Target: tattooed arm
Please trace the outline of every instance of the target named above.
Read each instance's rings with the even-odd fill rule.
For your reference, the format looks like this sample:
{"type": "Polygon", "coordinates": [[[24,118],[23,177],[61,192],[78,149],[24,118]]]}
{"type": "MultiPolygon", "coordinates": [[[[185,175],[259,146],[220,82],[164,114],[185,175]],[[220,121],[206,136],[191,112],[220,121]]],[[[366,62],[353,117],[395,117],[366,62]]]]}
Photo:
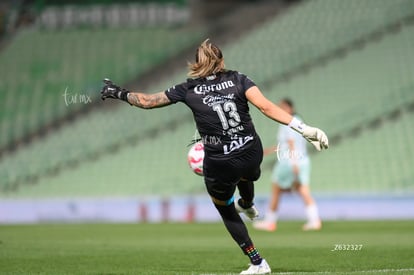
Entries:
{"type": "Polygon", "coordinates": [[[113,83],[110,79],[107,78],[103,80],[105,84],[101,91],[101,99],[104,100],[108,98],[115,99],[119,99],[127,102],[132,105],[140,108],[147,109],[157,108],[165,106],[172,104],[172,103],[166,95],[165,92],[161,92],[152,94],[147,94],[139,92],[131,92],[125,89],[121,88],[113,83]]]}
{"type": "Polygon", "coordinates": [[[161,92],[152,94],[148,94],[137,92],[129,92],[127,96],[127,101],[132,105],[140,108],[147,109],[157,108],[166,106],[171,104],[171,102],[167,96],[166,97],[165,92],[161,92]]]}

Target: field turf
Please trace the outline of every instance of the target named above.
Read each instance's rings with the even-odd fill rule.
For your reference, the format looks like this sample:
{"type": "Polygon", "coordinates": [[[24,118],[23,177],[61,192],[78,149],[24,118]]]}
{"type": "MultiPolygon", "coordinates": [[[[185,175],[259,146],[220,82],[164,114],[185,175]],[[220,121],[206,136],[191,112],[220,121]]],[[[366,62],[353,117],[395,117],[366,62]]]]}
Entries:
{"type": "MultiPolygon", "coordinates": [[[[242,270],[247,268],[248,260],[226,232],[222,224],[165,224],[52,224],[30,225],[0,225],[0,274],[237,274],[242,270]]],[[[262,256],[266,258],[272,268],[272,274],[414,274],[414,221],[400,221],[342,222],[325,222],[323,230],[319,232],[302,232],[300,222],[280,222],[278,231],[273,233],[255,231],[248,225],[252,237],[262,256]],[[340,250],[338,245],[344,245],[345,250],[340,250]]]]}

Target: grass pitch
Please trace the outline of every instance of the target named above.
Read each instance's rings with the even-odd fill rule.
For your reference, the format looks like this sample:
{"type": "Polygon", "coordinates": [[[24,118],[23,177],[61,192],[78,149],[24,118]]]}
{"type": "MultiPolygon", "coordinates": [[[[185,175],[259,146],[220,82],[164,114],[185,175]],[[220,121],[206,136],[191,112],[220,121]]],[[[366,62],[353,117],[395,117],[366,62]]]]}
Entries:
{"type": "MultiPolygon", "coordinates": [[[[0,226],[0,274],[237,274],[242,270],[247,268],[248,260],[230,237],[222,224],[57,224],[0,226]]],[[[262,256],[268,260],[274,274],[414,274],[414,221],[378,221],[374,222],[325,222],[323,230],[319,232],[302,232],[300,222],[280,222],[278,231],[272,233],[256,231],[248,224],[251,235],[262,256]]]]}

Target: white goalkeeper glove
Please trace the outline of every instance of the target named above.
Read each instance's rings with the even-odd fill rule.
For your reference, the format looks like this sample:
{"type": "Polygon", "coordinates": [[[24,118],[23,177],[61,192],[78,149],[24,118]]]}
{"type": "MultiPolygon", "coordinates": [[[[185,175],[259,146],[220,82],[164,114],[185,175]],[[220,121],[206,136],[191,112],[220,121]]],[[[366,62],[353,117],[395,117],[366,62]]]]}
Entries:
{"type": "Polygon", "coordinates": [[[329,147],[329,143],[327,135],[321,130],[317,128],[308,126],[304,123],[294,117],[288,126],[299,133],[308,141],[319,151],[323,149],[327,149],[329,147]]]}

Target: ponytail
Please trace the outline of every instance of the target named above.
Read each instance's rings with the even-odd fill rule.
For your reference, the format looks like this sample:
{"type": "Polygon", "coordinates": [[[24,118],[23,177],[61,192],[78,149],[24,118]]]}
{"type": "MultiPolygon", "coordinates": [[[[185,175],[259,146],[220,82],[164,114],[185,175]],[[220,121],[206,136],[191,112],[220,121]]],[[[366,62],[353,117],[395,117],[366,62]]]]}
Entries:
{"type": "Polygon", "coordinates": [[[188,63],[188,67],[189,71],[188,76],[195,78],[205,77],[223,71],[225,67],[224,60],[221,50],[215,45],[210,42],[207,38],[198,48],[196,52],[196,63],[188,63]]]}

